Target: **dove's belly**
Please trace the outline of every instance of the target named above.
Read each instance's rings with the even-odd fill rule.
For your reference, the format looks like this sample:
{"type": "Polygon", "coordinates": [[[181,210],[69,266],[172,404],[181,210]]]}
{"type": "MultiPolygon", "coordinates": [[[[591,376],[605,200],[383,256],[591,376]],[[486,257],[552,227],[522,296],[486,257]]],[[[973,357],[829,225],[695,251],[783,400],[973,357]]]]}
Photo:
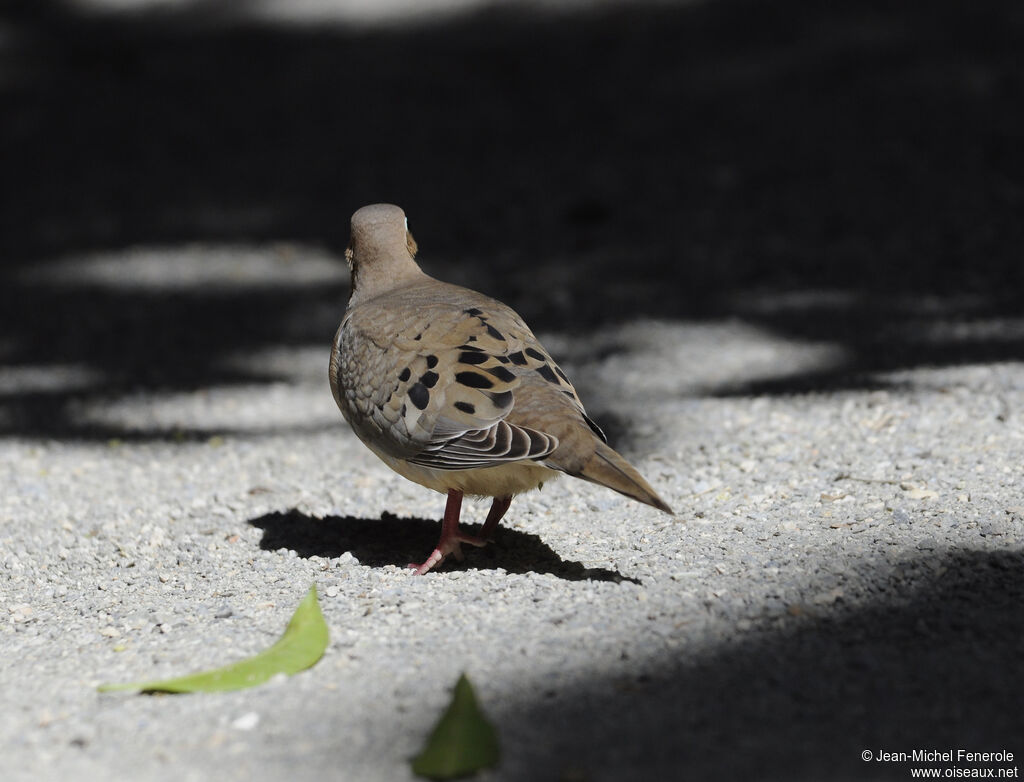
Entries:
{"type": "Polygon", "coordinates": [[[491,467],[462,470],[440,470],[416,464],[384,454],[371,447],[375,454],[393,470],[409,480],[441,493],[455,489],[472,496],[489,497],[504,497],[518,494],[538,488],[544,483],[555,479],[560,473],[533,461],[512,462],[491,467]]]}

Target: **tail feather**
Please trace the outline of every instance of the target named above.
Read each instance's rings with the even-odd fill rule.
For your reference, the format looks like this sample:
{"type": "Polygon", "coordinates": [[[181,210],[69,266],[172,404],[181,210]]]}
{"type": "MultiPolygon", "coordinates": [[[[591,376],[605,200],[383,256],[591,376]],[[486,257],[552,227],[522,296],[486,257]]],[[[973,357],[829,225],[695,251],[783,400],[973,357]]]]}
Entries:
{"type": "Polygon", "coordinates": [[[583,463],[582,468],[576,475],[587,480],[600,484],[631,498],[656,508],[666,513],[674,515],[673,509],[661,499],[655,491],[632,465],[613,449],[601,442],[595,440],[596,447],[592,455],[583,463]]]}

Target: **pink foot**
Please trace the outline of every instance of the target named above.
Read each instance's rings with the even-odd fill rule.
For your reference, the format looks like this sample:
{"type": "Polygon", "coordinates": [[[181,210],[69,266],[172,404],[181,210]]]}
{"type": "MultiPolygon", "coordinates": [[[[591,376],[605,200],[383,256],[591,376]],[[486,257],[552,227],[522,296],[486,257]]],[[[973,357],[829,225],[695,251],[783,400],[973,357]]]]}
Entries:
{"type": "Polygon", "coordinates": [[[448,534],[442,533],[442,537],[437,546],[426,560],[421,564],[410,563],[408,567],[415,570],[415,575],[424,575],[450,555],[454,556],[457,561],[463,561],[464,557],[461,548],[462,543],[480,547],[485,546],[488,541],[481,537],[456,531],[448,534]]]}
{"type": "Polygon", "coordinates": [[[493,534],[498,522],[508,508],[512,498],[511,496],[495,498],[480,536],[464,533],[459,530],[459,521],[463,492],[456,490],[449,490],[440,540],[430,556],[421,564],[410,563],[408,567],[414,570],[416,575],[424,575],[451,554],[460,562],[465,558],[460,547],[462,543],[480,547],[484,546],[493,538],[493,534]]]}

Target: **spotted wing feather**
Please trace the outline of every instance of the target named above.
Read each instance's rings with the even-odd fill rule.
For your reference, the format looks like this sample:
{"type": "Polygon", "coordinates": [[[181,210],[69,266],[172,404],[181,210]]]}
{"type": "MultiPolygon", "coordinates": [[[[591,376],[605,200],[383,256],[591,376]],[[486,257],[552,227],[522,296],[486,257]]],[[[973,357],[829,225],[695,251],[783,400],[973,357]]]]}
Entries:
{"type": "Polygon", "coordinates": [[[420,465],[447,470],[482,468],[519,460],[544,458],[558,446],[557,437],[504,420],[515,404],[515,392],[521,378],[509,368],[507,339],[476,307],[454,312],[448,307],[427,318],[421,310],[404,317],[392,310],[389,324],[360,332],[360,322],[343,323],[339,336],[341,362],[337,371],[343,374],[337,384],[344,392],[343,410],[360,437],[386,453],[420,465]],[[359,360],[344,361],[345,355],[361,352],[359,360]],[[386,331],[396,334],[387,344],[386,331]]]}

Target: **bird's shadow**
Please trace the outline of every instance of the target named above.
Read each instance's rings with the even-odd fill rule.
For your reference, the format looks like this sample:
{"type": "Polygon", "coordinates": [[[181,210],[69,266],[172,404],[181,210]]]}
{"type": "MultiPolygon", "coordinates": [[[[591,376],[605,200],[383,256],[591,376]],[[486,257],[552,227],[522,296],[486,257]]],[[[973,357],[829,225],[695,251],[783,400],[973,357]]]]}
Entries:
{"type": "MultiPolygon", "coordinates": [[[[249,524],[264,531],[260,546],[263,550],[291,549],[302,557],[317,556],[331,558],[350,552],[361,564],[373,567],[396,565],[401,567],[423,560],[435,546],[440,529],[439,522],[420,518],[400,518],[385,511],[378,520],[351,516],[315,518],[295,510],[275,512],[250,520],[249,524]]],[[[437,570],[502,568],[509,573],[522,574],[528,573],[547,574],[569,581],[601,581],[642,583],[634,578],[606,568],[589,568],[577,561],[565,561],[536,535],[499,527],[492,543],[485,547],[464,546],[465,560],[461,563],[448,559],[437,570]]],[[[468,531],[475,531],[472,525],[462,525],[468,531]]]]}

